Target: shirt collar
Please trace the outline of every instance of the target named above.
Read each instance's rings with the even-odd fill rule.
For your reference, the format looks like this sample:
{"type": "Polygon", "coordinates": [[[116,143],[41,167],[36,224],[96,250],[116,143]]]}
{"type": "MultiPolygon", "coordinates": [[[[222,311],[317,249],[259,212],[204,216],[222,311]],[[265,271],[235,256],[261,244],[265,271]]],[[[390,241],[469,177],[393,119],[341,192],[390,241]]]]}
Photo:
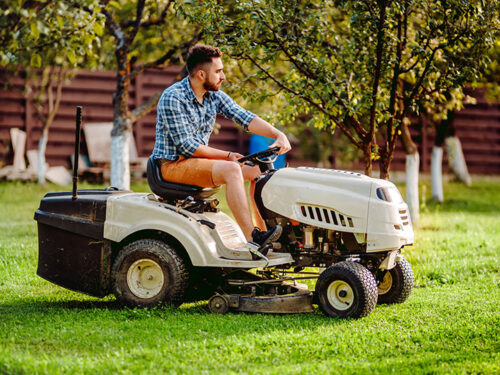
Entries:
{"type": "MultiPolygon", "coordinates": [[[[199,104],[202,105],[198,100],[195,95],[192,88],[189,80],[189,76],[188,76],[184,78],[181,83],[186,91],[188,99],[191,101],[195,101],[199,104]]],[[[210,97],[210,91],[207,91],[204,96],[206,99],[210,97]]]]}

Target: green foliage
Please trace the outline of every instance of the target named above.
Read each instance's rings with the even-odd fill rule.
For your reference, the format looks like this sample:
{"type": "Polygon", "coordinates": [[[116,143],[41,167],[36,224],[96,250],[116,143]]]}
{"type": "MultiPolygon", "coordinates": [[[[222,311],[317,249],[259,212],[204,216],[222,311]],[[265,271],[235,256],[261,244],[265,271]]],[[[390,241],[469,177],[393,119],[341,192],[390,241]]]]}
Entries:
{"type": "Polygon", "coordinates": [[[486,98],[492,101],[500,102],[500,39],[497,39],[494,44],[490,49],[488,54],[489,62],[484,75],[479,85],[486,88],[486,98]]]}
{"type": "Polygon", "coordinates": [[[378,156],[387,157],[403,119],[423,106],[432,107],[446,102],[445,94],[461,88],[463,84],[477,79],[486,65],[485,51],[493,44],[499,25],[499,3],[476,0],[429,1],[425,0],[387,1],[374,0],[366,1],[337,0],[333,1],[264,0],[242,1],[223,1],[211,0],[194,7],[186,7],[185,12],[193,21],[202,25],[206,41],[217,45],[241,65],[252,80],[259,82],[258,87],[247,87],[246,81],[235,85],[242,94],[255,102],[268,99],[271,94],[276,104],[273,120],[287,127],[300,116],[310,115],[308,126],[323,130],[338,127],[358,148],[363,149],[367,161],[377,157],[372,151],[374,138],[385,143],[378,156]]]}
{"type": "MultiPolygon", "coordinates": [[[[415,245],[403,250],[413,267],[417,285],[408,301],[400,305],[377,306],[371,315],[361,320],[339,320],[326,317],[319,312],[291,315],[272,315],[231,313],[222,316],[208,313],[204,302],[185,304],[179,308],[129,309],[118,306],[113,297],[98,299],[64,289],[36,276],[38,240],[33,213],[45,193],[56,190],[71,190],[70,186],[62,187],[0,182],[0,204],[2,208],[0,250],[0,374],[125,373],[233,374],[238,373],[283,374],[311,373],[360,374],[428,374],[475,373],[493,374],[499,372],[500,298],[499,270],[500,234],[499,199],[500,181],[480,179],[470,189],[458,183],[445,184],[445,196],[454,198],[440,205],[430,203],[422,214],[415,245]]],[[[133,185],[134,191],[149,191],[145,183],[133,185]]],[[[83,184],[81,188],[96,187],[83,184]]]]}
{"type": "MultiPolygon", "coordinates": [[[[174,8],[171,1],[156,1],[146,0],[144,4],[144,8],[140,20],[139,28],[128,49],[127,57],[132,63],[132,69],[135,64],[147,63],[161,58],[164,54],[172,49],[176,49],[186,41],[193,37],[194,26],[188,23],[174,8]]],[[[130,36],[133,30],[139,1],[117,0],[108,3],[103,9],[108,12],[124,36],[130,36]]],[[[107,24],[102,37],[102,46],[100,50],[100,66],[107,69],[116,69],[117,63],[115,56],[117,46],[121,43],[111,29],[111,25],[107,24]]],[[[177,53],[172,56],[177,64],[181,58],[181,48],[177,53]]],[[[172,62],[168,59],[161,64],[167,66],[172,62]]]]}
{"type": "Polygon", "coordinates": [[[61,66],[70,68],[82,66],[91,67],[97,62],[96,48],[99,42],[98,36],[102,34],[103,19],[99,14],[98,0],[79,1],[77,6],[67,1],[11,1],[8,6],[0,8],[0,66],[17,68],[22,67],[40,68],[46,66],[61,66]]]}

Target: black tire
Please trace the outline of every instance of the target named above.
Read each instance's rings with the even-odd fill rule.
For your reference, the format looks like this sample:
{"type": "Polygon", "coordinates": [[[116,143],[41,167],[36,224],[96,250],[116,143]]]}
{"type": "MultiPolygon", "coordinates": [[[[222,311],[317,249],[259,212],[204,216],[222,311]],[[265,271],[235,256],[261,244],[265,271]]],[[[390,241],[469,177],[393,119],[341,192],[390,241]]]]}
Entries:
{"type": "Polygon", "coordinates": [[[183,301],[189,278],[186,265],[173,248],[160,240],[150,239],[142,239],[133,242],[124,247],[118,255],[112,267],[113,291],[116,297],[121,303],[131,307],[151,307],[160,304],[180,305],[183,301]]]}
{"type": "Polygon", "coordinates": [[[340,262],[328,268],[322,272],[317,281],[315,289],[319,307],[325,314],[331,317],[350,318],[358,318],[366,316],[374,309],[377,303],[377,286],[375,278],[369,270],[360,264],[348,261],[350,262],[340,262]]]}
{"type": "Polygon", "coordinates": [[[395,267],[385,273],[383,280],[378,285],[378,304],[389,304],[402,303],[408,299],[412,291],[414,282],[414,277],[411,265],[404,257],[401,257],[399,261],[397,262],[395,267]]]}

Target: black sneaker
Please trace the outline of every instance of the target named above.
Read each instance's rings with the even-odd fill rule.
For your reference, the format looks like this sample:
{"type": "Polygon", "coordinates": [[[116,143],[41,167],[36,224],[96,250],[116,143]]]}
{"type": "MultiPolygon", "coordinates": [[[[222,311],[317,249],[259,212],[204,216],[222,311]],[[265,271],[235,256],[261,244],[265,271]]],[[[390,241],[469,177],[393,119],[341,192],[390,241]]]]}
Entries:
{"type": "Polygon", "coordinates": [[[276,241],[281,235],[282,231],[282,227],[279,225],[276,226],[266,231],[260,231],[260,229],[256,228],[253,230],[252,235],[252,241],[262,247],[264,245],[270,242],[276,241]]]}

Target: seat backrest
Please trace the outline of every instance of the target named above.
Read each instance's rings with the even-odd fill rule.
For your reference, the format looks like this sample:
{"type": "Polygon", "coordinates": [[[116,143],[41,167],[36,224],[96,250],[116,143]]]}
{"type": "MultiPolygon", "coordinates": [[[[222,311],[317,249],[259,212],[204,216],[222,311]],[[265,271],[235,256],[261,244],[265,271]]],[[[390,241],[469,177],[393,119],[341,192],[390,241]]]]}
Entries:
{"type": "Polygon", "coordinates": [[[197,186],[180,184],[164,181],[161,175],[161,169],[155,161],[153,157],[149,157],[147,165],[147,177],[149,186],[153,193],[166,200],[173,199],[184,199],[190,196],[196,200],[200,200],[208,198],[214,194],[219,190],[219,187],[205,188],[197,186]]]}

